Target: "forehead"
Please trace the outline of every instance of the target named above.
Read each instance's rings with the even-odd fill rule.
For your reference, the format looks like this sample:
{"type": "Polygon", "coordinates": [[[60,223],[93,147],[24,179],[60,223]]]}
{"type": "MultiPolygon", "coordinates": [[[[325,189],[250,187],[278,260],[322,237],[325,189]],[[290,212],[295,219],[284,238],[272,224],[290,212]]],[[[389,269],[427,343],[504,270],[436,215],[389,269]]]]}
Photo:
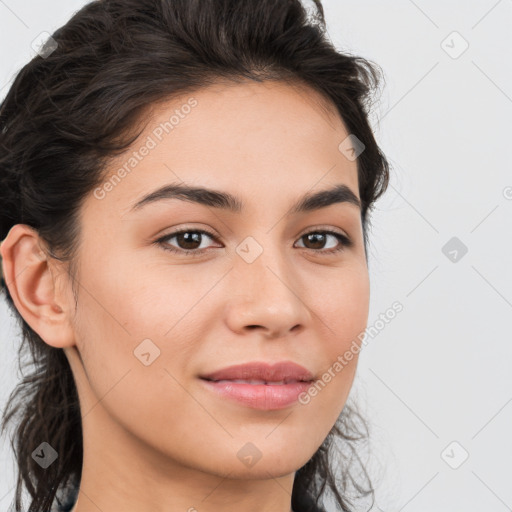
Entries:
{"type": "Polygon", "coordinates": [[[270,149],[276,151],[275,144],[284,144],[293,138],[297,141],[309,140],[311,144],[333,138],[335,143],[341,135],[348,135],[343,122],[332,104],[321,94],[300,82],[267,81],[256,82],[248,79],[241,82],[222,81],[189,94],[185,94],[154,106],[146,133],[170,120],[173,125],[172,134],[179,141],[180,135],[191,140],[189,130],[193,130],[193,137],[206,137],[214,142],[209,146],[215,146],[218,141],[228,146],[231,140],[233,145],[246,143],[242,146],[255,149],[258,144],[250,144],[251,137],[257,139],[257,143],[267,141],[270,149]],[[188,107],[192,100],[196,104],[192,109],[188,107]],[[276,134],[280,135],[279,140],[274,138],[276,134]],[[171,120],[173,112],[178,114],[171,120]]]}
{"type": "Polygon", "coordinates": [[[329,185],[345,183],[358,195],[357,162],[348,160],[340,151],[338,146],[349,135],[341,118],[320,94],[298,83],[245,81],[241,83],[218,83],[191,93],[187,93],[152,106],[145,120],[145,129],[128,150],[109,163],[103,184],[111,184],[101,208],[115,208],[123,216],[142,195],[164,184],[185,182],[194,185],[226,190],[240,196],[264,194],[270,201],[278,191],[280,196],[298,196],[315,187],[325,188],[329,185]]]}

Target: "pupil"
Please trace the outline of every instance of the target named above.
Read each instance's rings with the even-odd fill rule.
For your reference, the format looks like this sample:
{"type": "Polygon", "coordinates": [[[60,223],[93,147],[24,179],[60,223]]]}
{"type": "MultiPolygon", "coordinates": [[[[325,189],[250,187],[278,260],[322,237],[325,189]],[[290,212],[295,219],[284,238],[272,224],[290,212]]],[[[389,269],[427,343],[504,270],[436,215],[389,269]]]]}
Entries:
{"type": "Polygon", "coordinates": [[[198,233],[184,232],[186,233],[182,233],[177,236],[178,242],[180,246],[185,249],[192,249],[197,248],[194,244],[200,245],[200,239],[201,235],[202,234],[198,233]],[[185,246],[183,247],[181,243],[184,239],[185,246]],[[187,244],[192,244],[192,246],[187,246],[187,244]]]}
{"type": "Polygon", "coordinates": [[[306,236],[310,242],[312,238],[313,240],[313,244],[317,243],[317,244],[314,248],[322,248],[322,247],[325,242],[324,237],[325,239],[325,235],[320,233],[315,233],[307,235],[306,236]]]}

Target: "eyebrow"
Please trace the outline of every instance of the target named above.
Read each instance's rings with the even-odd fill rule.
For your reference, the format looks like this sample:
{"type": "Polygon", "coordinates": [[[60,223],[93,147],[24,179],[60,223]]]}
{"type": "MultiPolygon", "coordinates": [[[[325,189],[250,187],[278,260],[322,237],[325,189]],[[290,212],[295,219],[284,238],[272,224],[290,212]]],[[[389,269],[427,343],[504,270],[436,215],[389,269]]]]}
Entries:
{"type": "MultiPolygon", "coordinates": [[[[215,208],[226,210],[235,213],[242,213],[244,204],[241,200],[229,193],[206,188],[180,184],[170,184],[162,187],[146,195],[131,207],[131,211],[139,210],[143,207],[161,200],[178,199],[192,202],[215,208]]],[[[297,201],[292,207],[289,214],[307,212],[327,207],[334,204],[341,203],[352,204],[361,209],[360,200],[348,186],[343,184],[339,184],[333,188],[306,194],[297,201]]]]}

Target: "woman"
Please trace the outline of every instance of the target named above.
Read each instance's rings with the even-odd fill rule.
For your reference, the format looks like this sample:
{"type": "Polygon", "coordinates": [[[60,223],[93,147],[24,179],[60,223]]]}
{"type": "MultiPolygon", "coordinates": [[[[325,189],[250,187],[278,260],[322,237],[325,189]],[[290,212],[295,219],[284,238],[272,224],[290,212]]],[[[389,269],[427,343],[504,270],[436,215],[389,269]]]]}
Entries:
{"type": "Polygon", "coordinates": [[[117,511],[247,511],[298,512],[324,510],[328,492],[341,510],[353,510],[353,500],[374,492],[363,466],[367,487],[351,466],[357,440],[364,439],[364,423],[347,401],[368,316],[367,230],[372,206],[387,187],[389,170],[368,123],[368,99],[378,82],[377,68],[364,59],[339,53],[327,39],[321,1],[312,19],[298,0],[104,0],[90,3],[72,17],[20,72],[2,104],[0,114],[1,240],[5,292],[35,363],[9,399],[3,425],[15,425],[13,443],[19,468],[15,508],[20,511],[23,486],[30,492],[30,510],[117,511]]]}

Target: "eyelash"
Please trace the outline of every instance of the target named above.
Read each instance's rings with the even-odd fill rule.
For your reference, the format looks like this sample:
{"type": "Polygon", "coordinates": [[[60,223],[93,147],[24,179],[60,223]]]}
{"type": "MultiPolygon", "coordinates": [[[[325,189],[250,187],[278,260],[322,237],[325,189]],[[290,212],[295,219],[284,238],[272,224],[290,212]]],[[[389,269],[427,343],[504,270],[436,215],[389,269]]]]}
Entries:
{"type": "MultiPolygon", "coordinates": [[[[215,241],[217,241],[215,235],[207,230],[191,229],[182,229],[182,230],[166,235],[153,242],[165,250],[176,254],[180,254],[191,257],[201,256],[208,249],[179,249],[172,246],[164,241],[184,233],[196,233],[205,234],[215,241]]],[[[335,236],[340,243],[340,246],[336,248],[327,250],[317,249],[308,249],[310,250],[328,256],[339,252],[345,249],[353,246],[353,242],[346,236],[334,231],[328,230],[313,230],[315,231],[308,232],[300,236],[299,240],[311,234],[329,234],[335,236]]]]}

